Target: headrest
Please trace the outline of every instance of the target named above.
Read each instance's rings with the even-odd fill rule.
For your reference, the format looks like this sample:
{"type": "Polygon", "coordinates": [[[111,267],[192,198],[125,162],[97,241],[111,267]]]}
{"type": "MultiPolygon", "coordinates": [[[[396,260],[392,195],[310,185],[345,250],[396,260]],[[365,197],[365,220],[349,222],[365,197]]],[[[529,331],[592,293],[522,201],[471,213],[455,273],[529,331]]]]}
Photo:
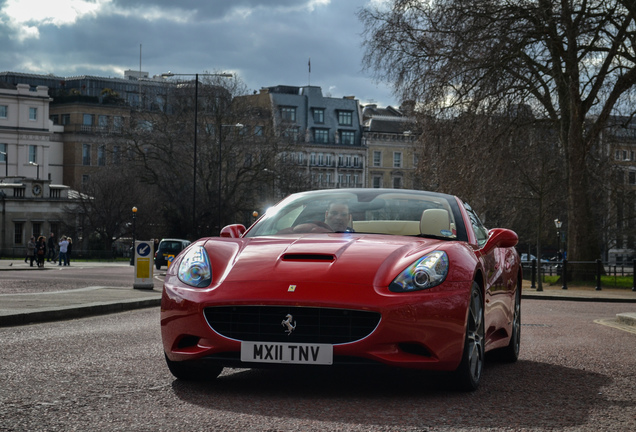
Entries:
{"type": "Polygon", "coordinates": [[[447,237],[452,235],[450,228],[450,219],[448,211],[441,209],[428,209],[423,211],[420,221],[420,234],[439,236],[447,237]]]}

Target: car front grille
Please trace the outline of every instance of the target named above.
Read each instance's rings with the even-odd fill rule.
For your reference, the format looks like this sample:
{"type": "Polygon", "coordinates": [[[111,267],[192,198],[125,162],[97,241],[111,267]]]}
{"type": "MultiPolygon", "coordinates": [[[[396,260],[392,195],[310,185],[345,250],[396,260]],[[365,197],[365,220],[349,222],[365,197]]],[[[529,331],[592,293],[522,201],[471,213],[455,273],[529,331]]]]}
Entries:
{"type": "Polygon", "coordinates": [[[217,306],[205,308],[204,314],[211,328],[222,336],[241,341],[314,343],[341,344],[359,340],[369,335],[377,326],[381,317],[380,313],[367,311],[343,309],[288,306],[217,306]],[[290,327],[284,324],[286,320],[294,329],[288,333],[290,327]]]}

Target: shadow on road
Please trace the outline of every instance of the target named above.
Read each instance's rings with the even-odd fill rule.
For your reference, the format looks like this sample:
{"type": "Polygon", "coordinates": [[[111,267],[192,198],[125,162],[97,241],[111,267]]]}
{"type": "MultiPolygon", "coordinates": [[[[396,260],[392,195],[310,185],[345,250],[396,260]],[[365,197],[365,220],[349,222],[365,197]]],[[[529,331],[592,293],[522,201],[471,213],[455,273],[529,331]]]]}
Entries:
{"type": "Polygon", "coordinates": [[[611,385],[611,378],[600,374],[537,362],[521,361],[515,364],[487,363],[480,389],[472,394],[449,390],[448,376],[401,370],[338,369],[272,370],[228,369],[215,381],[198,383],[175,380],[172,387],[176,396],[184,401],[204,408],[253,415],[377,426],[427,427],[488,428],[574,427],[585,424],[592,408],[606,408],[614,403],[605,399],[601,392],[602,387],[611,385]]]}

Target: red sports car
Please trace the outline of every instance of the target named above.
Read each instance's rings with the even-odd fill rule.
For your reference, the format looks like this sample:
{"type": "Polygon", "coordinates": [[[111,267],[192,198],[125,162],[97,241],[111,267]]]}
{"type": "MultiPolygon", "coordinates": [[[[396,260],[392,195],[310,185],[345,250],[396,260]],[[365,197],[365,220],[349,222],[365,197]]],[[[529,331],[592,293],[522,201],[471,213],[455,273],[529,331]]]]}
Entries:
{"type": "Polygon", "coordinates": [[[508,361],[518,360],[520,341],[521,268],[516,250],[517,235],[508,229],[485,229],[473,209],[455,196],[418,191],[385,189],[334,189],[293,194],[268,211],[248,229],[236,224],[225,227],[219,237],[201,238],[176,257],[166,274],[161,307],[161,330],[167,365],[174,376],[183,379],[216,378],[224,367],[256,367],[275,364],[329,365],[370,363],[424,370],[453,371],[462,388],[472,390],[479,385],[486,351],[496,350],[508,361]]]}

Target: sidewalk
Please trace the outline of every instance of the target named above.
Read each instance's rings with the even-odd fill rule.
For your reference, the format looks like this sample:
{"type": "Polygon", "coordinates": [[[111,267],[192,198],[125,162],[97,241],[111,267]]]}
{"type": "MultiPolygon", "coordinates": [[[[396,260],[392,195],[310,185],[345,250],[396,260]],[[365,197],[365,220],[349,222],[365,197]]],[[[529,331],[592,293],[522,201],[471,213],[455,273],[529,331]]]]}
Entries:
{"type": "MultiPolygon", "coordinates": [[[[132,284],[130,288],[95,286],[90,286],[80,289],[50,292],[10,294],[0,294],[0,327],[21,325],[40,322],[71,319],[93,315],[112,313],[141,308],[160,306],[161,293],[157,288],[150,290],[133,289],[132,284]]],[[[617,321],[627,325],[636,326],[636,293],[630,289],[605,289],[597,291],[593,288],[578,288],[574,287],[564,290],[559,287],[544,286],[542,291],[531,288],[529,281],[524,281],[522,299],[585,301],[630,303],[626,307],[626,312],[617,316],[617,321]]],[[[43,270],[36,267],[13,266],[14,261],[0,260],[0,271],[26,270],[33,271],[47,271],[46,266],[43,270]]],[[[121,265],[109,263],[81,263],[85,266],[97,266],[121,265]]]]}

